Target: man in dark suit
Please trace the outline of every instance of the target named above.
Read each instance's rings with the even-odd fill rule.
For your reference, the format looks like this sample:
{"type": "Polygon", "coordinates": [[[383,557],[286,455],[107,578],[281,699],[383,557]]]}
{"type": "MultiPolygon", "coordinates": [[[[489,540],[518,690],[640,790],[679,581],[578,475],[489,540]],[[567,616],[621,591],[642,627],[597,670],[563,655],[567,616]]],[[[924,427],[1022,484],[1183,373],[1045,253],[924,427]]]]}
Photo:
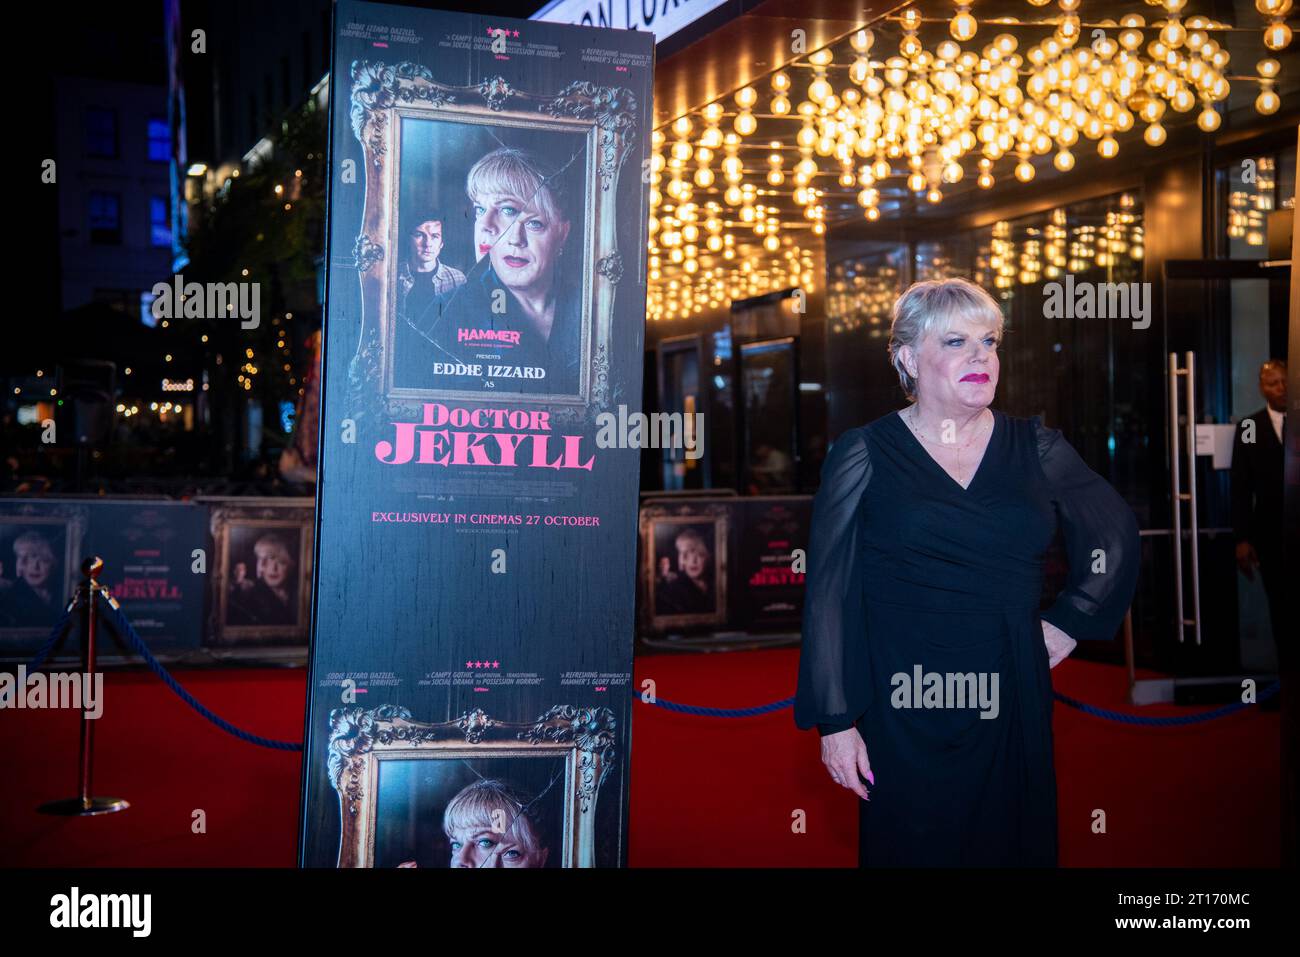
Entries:
{"type": "Polygon", "coordinates": [[[1260,367],[1259,387],[1267,406],[1240,421],[1235,438],[1231,474],[1233,526],[1238,567],[1253,581],[1255,568],[1259,569],[1270,607],[1270,618],[1280,661],[1291,654],[1289,634],[1283,627],[1286,598],[1283,593],[1283,439],[1286,418],[1287,370],[1284,360],[1269,360],[1260,367]]]}

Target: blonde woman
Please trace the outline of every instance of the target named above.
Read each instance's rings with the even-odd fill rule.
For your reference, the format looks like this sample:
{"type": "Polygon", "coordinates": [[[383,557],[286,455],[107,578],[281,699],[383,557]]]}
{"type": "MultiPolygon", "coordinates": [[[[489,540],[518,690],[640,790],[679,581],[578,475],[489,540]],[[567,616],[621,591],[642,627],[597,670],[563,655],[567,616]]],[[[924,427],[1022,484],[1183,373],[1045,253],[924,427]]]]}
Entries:
{"type": "MultiPolygon", "coordinates": [[[[578,391],[581,356],[581,311],[576,279],[581,269],[565,269],[573,225],[560,170],[531,151],[501,147],[483,156],[469,170],[465,187],[473,209],[475,253],[478,260],[463,285],[437,300],[422,322],[412,317],[411,324],[437,346],[443,357],[460,363],[504,365],[520,372],[505,377],[498,387],[505,391],[572,393],[578,391]]],[[[483,377],[467,376],[477,386],[483,377]]]]}
{"type": "Polygon", "coordinates": [[[889,353],[910,405],[841,435],[829,452],[814,505],[795,719],[800,728],[819,728],[823,763],[834,781],[860,797],[860,865],[1056,865],[1057,833],[1050,670],[1080,641],[1112,639],[1134,594],[1139,558],[1136,520],[1124,500],[1083,462],[1058,430],[990,409],[998,385],[1003,316],[992,296],[966,280],[918,282],[901,296],[894,307],[889,353]],[[1060,527],[1071,565],[1068,584],[1048,610],[1039,613],[1044,554],[1060,527]]]}
{"type": "MultiPolygon", "coordinates": [[[[497,779],[481,779],[465,787],[453,797],[444,810],[443,829],[451,851],[450,868],[538,868],[546,866],[550,851],[541,826],[534,818],[529,800],[519,792],[497,779]]],[[[401,868],[417,867],[416,861],[408,861],[397,866],[401,868]]]]}

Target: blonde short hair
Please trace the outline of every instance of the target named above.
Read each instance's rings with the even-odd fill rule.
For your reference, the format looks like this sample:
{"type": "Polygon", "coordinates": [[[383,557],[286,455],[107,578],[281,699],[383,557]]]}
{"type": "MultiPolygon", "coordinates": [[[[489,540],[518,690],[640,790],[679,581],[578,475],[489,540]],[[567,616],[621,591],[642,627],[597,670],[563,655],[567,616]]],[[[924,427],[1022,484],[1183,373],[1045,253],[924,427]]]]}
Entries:
{"type": "Polygon", "coordinates": [[[503,193],[514,196],[535,206],[551,222],[567,221],[569,217],[562,208],[563,194],[557,173],[548,169],[536,155],[524,150],[501,147],[481,157],[469,170],[466,183],[467,195],[474,202],[487,193],[503,193]]]}
{"type": "Polygon", "coordinates": [[[547,848],[530,801],[523,795],[500,780],[484,778],[467,785],[451,799],[444,810],[443,829],[449,835],[453,826],[492,826],[496,823],[493,816],[496,810],[504,811],[506,819],[506,831],[516,843],[532,854],[547,848]]]}
{"type": "Polygon", "coordinates": [[[900,355],[902,346],[910,346],[915,350],[925,337],[940,331],[951,319],[965,319],[975,324],[995,326],[1000,336],[1005,321],[1003,312],[994,298],[981,287],[965,278],[920,281],[909,287],[894,304],[888,349],[891,361],[899,377],[901,387],[910,400],[915,398],[917,383],[908,371],[900,355]]]}
{"type": "Polygon", "coordinates": [[[261,557],[258,553],[259,549],[279,555],[284,563],[291,566],[295,564],[286,540],[276,533],[266,533],[258,538],[254,545],[254,554],[261,557]]]}

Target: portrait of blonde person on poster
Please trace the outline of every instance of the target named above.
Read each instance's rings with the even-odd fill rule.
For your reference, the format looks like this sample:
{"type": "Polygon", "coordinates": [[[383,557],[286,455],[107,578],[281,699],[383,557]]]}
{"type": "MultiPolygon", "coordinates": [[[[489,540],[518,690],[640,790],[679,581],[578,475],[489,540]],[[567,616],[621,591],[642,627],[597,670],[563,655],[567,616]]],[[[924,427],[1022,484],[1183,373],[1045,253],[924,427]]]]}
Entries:
{"type": "Polygon", "coordinates": [[[712,551],[700,530],[687,527],[674,537],[675,556],[661,555],[659,559],[659,577],[656,584],[655,601],[655,615],[709,614],[715,611],[716,601],[713,583],[714,572],[712,551]]]}
{"type": "Polygon", "coordinates": [[[4,565],[0,562],[0,627],[12,628],[48,626],[58,620],[61,610],[61,577],[59,573],[59,562],[53,546],[46,536],[34,530],[19,533],[13,540],[12,578],[4,573],[4,565]]]}
{"type": "Polygon", "coordinates": [[[227,611],[227,624],[234,626],[273,625],[294,625],[297,620],[296,582],[294,575],[296,564],[286,540],[278,533],[266,533],[259,537],[253,547],[255,559],[253,577],[249,576],[247,563],[240,561],[233,564],[227,611]]]}
{"type": "Polygon", "coordinates": [[[465,190],[472,205],[476,262],[462,285],[438,297],[420,317],[409,315],[409,323],[436,347],[446,363],[501,367],[510,370],[497,386],[505,392],[576,394],[582,362],[581,265],[570,251],[570,239],[581,236],[580,222],[569,209],[569,191],[563,186],[563,169],[531,151],[501,146],[480,158],[468,171],[465,190]]]}
{"type": "Polygon", "coordinates": [[[824,464],[811,527],[795,719],[798,727],[819,729],[823,762],[833,781],[860,797],[860,866],[1056,866],[1057,804],[1052,731],[1053,692],[1050,671],[1080,642],[1113,639],[1134,594],[1139,564],[1138,526],[1133,511],[1109,483],[1087,466],[1058,429],[991,409],[999,382],[1004,313],[987,291],[963,279],[917,282],[895,302],[888,351],[909,405],[837,437],[824,464]],[[1059,527],[1068,553],[1069,581],[1048,609],[1039,614],[1045,555],[1059,527]],[[918,673],[954,693],[932,702],[907,689],[918,673]]]}
{"type": "MultiPolygon", "coordinates": [[[[531,799],[502,781],[488,778],[476,781],[461,789],[447,804],[443,817],[443,832],[450,848],[450,868],[544,868],[550,855],[549,841],[544,837],[544,829],[533,813],[531,799]]],[[[401,868],[413,868],[419,866],[412,860],[396,865],[401,868]]]]}

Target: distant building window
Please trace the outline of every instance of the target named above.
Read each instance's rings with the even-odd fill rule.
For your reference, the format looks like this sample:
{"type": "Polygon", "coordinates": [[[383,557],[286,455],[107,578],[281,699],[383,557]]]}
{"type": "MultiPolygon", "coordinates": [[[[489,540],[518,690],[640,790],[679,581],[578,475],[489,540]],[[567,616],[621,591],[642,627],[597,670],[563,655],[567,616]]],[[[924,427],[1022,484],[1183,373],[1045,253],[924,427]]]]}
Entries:
{"type": "Polygon", "coordinates": [[[165,118],[157,117],[151,117],[148,121],[148,159],[153,162],[169,162],[171,158],[171,138],[169,125],[165,118]]]}
{"type": "Polygon", "coordinates": [[[104,192],[90,192],[88,200],[88,217],[91,242],[98,244],[121,244],[121,203],[119,194],[104,192]]]}
{"type": "Polygon", "coordinates": [[[116,111],[111,109],[90,108],[85,111],[85,147],[87,156],[98,158],[116,158],[118,154],[118,135],[116,111]]]}
{"type": "Polygon", "coordinates": [[[150,197],[150,210],[151,244],[156,247],[170,247],[172,242],[172,234],[170,224],[170,215],[169,202],[165,197],[150,197]]]}

